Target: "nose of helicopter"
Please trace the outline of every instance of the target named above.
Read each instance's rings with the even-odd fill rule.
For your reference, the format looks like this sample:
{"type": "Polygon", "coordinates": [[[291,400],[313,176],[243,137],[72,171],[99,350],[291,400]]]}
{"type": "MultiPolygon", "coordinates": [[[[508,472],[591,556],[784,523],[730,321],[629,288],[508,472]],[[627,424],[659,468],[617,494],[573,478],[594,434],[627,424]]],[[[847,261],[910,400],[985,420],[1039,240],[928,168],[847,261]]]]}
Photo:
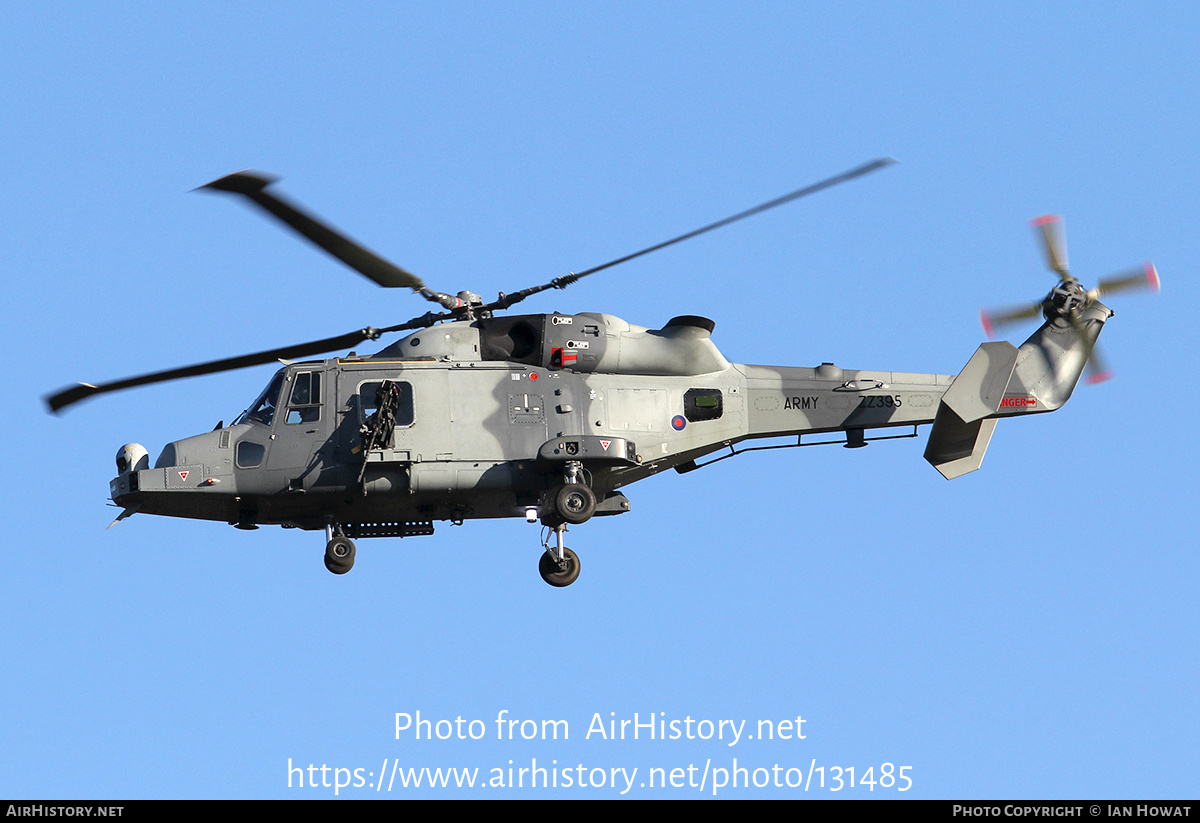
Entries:
{"type": "Polygon", "coordinates": [[[169,443],[164,447],[153,467],[149,468],[148,452],[139,444],[125,444],[117,454],[117,476],[110,481],[110,497],[118,506],[131,507],[173,508],[182,504],[180,492],[213,492],[221,482],[222,467],[228,473],[230,429],[221,429],[169,443]],[[168,497],[178,502],[165,502],[168,497]]]}

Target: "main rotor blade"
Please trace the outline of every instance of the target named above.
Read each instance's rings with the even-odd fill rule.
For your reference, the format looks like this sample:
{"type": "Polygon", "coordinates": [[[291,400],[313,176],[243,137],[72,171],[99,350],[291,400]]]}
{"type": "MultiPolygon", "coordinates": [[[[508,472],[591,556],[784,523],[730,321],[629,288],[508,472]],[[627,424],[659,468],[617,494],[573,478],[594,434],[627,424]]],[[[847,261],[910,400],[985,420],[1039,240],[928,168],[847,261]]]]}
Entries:
{"type": "Polygon", "coordinates": [[[882,158],[859,166],[845,172],[810,185],[723,219],[633,253],[572,275],[577,279],[622,263],[746,218],[861,176],[897,162],[894,158],[882,158]]]}
{"type": "Polygon", "coordinates": [[[265,190],[278,179],[249,169],[231,174],[200,187],[242,195],[255,204],[346,265],[384,287],[405,287],[420,292],[426,287],[420,278],[382,258],[286,200],[265,190]]]}
{"type": "Polygon", "coordinates": [[[897,162],[894,158],[881,158],[789,193],[723,219],[589,269],[555,278],[548,283],[525,289],[509,295],[503,295],[495,302],[482,308],[493,311],[506,308],[532,295],[551,288],[564,288],[584,277],[741,220],[841,183],[846,182],[897,162]]]}
{"type": "Polygon", "coordinates": [[[1065,235],[1061,217],[1050,214],[1033,219],[1030,223],[1038,232],[1041,240],[1048,267],[1059,275],[1061,279],[1065,281],[1071,279],[1068,269],[1065,235]]]}
{"type": "Polygon", "coordinates": [[[341,336],[250,354],[152,373],[99,385],[80,383],[44,398],[50,411],[56,413],[68,406],[98,394],[178,379],[238,369],[285,359],[300,359],[312,355],[349,348],[364,340],[377,338],[380,332],[370,326],[341,336]]]}

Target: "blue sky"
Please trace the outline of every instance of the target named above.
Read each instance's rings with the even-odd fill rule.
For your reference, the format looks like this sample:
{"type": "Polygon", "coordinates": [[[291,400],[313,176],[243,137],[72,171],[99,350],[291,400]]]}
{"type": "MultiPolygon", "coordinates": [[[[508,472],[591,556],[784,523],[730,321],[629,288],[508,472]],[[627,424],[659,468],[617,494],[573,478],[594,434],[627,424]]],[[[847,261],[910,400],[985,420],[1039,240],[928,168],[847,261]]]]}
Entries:
{"type": "Polygon", "coordinates": [[[0,588],[3,643],[0,795],[40,797],[334,797],[333,786],[301,787],[290,765],[375,773],[401,767],[477,769],[481,789],[339,788],[337,797],[617,797],[635,767],[631,797],[712,797],[721,769],[770,785],[716,788],[716,797],[1195,797],[1197,558],[1192,522],[1198,452],[1188,422],[1200,396],[1185,370],[1191,358],[1197,211],[1197,12],[1189,5],[1008,4],[987,11],[956,4],[364,4],[334,12],[322,4],[127,5],[34,4],[7,10],[0,32],[6,321],[2,333],[10,357],[4,502],[10,555],[0,588]],[[1153,258],[1165,283],[1161,295],[1118,296],[1102,344],[1117,379],[1079,391],[1061,412],[999,425],[982,471],[948,483],[921,458],[925,439],[747,455],[683,477],[670,472],[627,489],[634,511],[571,530],[584,570],[574,587],[552,590],[537,577],[538,529],[519,521],[441,524],[432,538],[360,541],[355,570],[339,578],[323,569],[321,535],[136,516],[105,531],[116,512],[104,505],[117,447],[136,440],[152,450],[230,419],[256,397],[273,370],[266,367],[106,396],[51,418],[39,398],[57,388],[401,322],[428,308],[411,294],[383,292],[233,201],[188,190],[245,166],[282,175],[284,191],[439,289],[495,295],[600,263],[879,156],[900,165],[527,302],[529,310],[604,311],[653,328],[680,313],[714,318],[716,344],[735,362],[956,373],[981,341],[977,309],[1038,298],[1051,284],[1026,221],[1049,211],[1065,216],[1072,271],[1086,282],[1153,258]],[[587,732],[594,718],[630,720],[741,722],[752,739],[606,740],[587,732]],[[416,740],[394,717],[481,721],[483,739],[416,740]],[[568,723],[569,740],[496,740],[499,716],[568,723]],[[589,786],[509,787],[507,773],[535,763],[589,786]],[[802,719],[805,739],[759,740],[758,722],[802,719]],[[911,788],[856,785],[869,767],[878,782],[886,764],[912,778],[911,788]],[[682,786],[650,787],[651,770],[683,769],[682,786]]]}

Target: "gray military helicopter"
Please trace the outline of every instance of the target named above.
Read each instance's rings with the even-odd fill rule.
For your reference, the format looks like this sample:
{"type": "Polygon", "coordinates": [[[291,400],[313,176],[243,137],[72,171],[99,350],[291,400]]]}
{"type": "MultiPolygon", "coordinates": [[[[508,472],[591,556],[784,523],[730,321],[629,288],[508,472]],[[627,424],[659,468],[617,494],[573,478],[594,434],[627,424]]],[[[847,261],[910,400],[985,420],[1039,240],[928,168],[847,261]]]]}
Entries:
{"type": "Polygon", "coordinates": [[[684,314],[653,330],[603,313],[498,315],[524,299],[884,167],[894,160],[873,161],[706,226],[601,265],[485,302],[471,291],[452,295],[431,291],[419,278],[378,256],[267,189],[275,179],[250,170],[234,173],[200,188],[239,195],[380,286],[409,288],[442,309],[384,329],[368,327],[337,337],[100,384],[77,384],[45,398],[54,412],[96,394],[278,361],[284,362],[255,401],[229,426],[167,444],[151,469],[147,449],[133,442],[120,448],[110,498],[123,510],[113,524],[136,513],[222,521],[246,530],[269,524],[326,532],[325,566],[334,574],[345,574],[355,562],[355,538],[431,535],[435,521],[514,517],[544,524],[539,570],[547,584],[563,587],[577,580],[581,561],[563,542],[567,526],[630,511],[623,487],[669,468],[682,474],[748,451],[829,444],[858,448],[871,441],[917,436],[917,426],[932,423],[924,457],[949,480],[979,468],[998,419],[1057,410],[1066,402],[1089,362],[1096,376],[1104,376],[1094,344],[1112,311],[1097,298],[1114,291],[1159,285],[1152,264],[1085,289],[1068,271],[1060,220],[1051,216],[1034,221],[1058,283],[1042,301],[981,315],[986,331],[1041,315],[1045,322],[1019,347],[1003,341],[983,343],[958,375],[847,370],[826,362],[814,368],[733,364],[712,343],[713,321],[684,314]],[[404,330],[411,333],[372,355],[350,354],[322,361],[293,362],[404,330]],[[796,442],[738,448],[745,441],[785,437],[796,442]]]}

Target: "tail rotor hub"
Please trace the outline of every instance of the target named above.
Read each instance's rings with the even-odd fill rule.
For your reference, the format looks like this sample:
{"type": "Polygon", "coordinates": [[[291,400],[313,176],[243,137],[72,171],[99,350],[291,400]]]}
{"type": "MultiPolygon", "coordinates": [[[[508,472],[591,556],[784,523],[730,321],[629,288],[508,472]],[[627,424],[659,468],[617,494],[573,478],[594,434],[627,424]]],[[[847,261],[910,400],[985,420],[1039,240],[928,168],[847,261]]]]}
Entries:
{"type": "Polygon", "coordinates": [[[1062,282],[1051,291],[1047,302],[1046,315],[1049,320],[1051,316],[1064,317],[1074,316],[1085,309],[1089,302],[1089,297],[1087,292],[1079,282],[1073,280],[1062,282]]]}

